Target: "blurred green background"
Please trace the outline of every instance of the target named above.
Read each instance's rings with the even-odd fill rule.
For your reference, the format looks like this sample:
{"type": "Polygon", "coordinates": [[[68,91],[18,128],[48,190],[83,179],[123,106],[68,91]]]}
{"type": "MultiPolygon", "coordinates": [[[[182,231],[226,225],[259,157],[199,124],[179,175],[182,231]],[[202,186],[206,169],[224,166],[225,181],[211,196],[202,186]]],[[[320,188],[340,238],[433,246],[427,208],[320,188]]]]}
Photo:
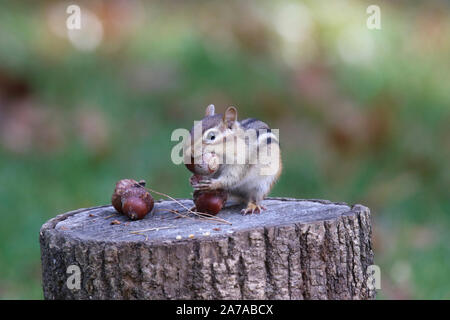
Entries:
{"type": "Polygon", "coordinates": [[[231,104],[237,106],[241,117],[258,117],[280,130],[285,170],[271,195],[305,198],[318,198],[364,204],[372,209],[375,261],[383,272],[379,299],[417,298],[422,299],[450,298],[450,169],[450,3],[446,1],[379,1],[375,3],[364,1],[196,1],[151,2],[109,1],[80,1],[0,2],[0,298],[42,299],[38,231],[45,221],[65,211],[108,203],[116,181],[122,178],[146,179],[150,187],[177,197],[190,197],[189,171],[170,162],[170,152],[175,143],[169,140],[175,128],[187,128],[202,117],[205,106],[213,102],[220,111],[231,104]],[[66,6],[73,3],[81,5],[82,30],[68,32],[66,6]],[[366,25],[368,4],[378,4],[381,9],[381,30],[369,30],[366,25]]]}

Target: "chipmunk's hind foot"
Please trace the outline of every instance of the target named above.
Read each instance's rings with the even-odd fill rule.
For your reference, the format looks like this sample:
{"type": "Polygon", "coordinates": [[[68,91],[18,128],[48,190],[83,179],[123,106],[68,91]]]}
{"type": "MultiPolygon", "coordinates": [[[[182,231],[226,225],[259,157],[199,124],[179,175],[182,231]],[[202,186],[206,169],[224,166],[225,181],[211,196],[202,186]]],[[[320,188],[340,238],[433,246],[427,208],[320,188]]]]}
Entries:
{"type": "Polygon", "coordinates": [[[254,214],[254,213],[258,214],[262,213],[260,212],[267,209],[263,206],[252,202],[249,202],[246,208],[241,210],[241,214],[245,215],[250,214],[254,214]]]}

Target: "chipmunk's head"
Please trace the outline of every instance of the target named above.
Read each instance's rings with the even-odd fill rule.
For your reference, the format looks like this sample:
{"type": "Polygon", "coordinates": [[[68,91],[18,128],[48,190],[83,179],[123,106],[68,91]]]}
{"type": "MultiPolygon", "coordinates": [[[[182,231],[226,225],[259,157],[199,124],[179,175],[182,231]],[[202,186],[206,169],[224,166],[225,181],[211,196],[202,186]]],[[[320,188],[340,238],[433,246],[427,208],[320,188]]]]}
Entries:
{"type": "Polygon", "coordinates": [[[240,128],[240,125],[237,118],[237,109],[231,106],[227,108],[224,114],[216,114],[214,105],[209,105],[205,111],[205,117],[200,121],[195,123],[190,132],[191,134],[191,155],[197,154],[197,157],[193,156],[194,160],[201,154],[209,153],[213,153],[221,157],[224,153],[226,140],[236,135],[240,128]],[[195,153],[195,148],[198,151],[195,153]]]}

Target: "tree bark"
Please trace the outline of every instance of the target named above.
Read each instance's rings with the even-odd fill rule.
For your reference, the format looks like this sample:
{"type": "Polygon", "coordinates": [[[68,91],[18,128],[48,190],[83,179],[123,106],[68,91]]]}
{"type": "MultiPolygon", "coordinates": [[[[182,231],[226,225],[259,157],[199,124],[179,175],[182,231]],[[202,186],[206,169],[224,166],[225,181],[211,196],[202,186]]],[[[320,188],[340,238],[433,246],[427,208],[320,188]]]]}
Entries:
{"type": "MultiPolygon", "coordinates": [[[[49,299],[373,299],[376,293],[368,284],[367,267],[373,264],[370,211],[362,205],[349,206],[343,203],[333,203],[322,200],[302,200],[286,198],[269,198],[263,202],[267,210],[259,214],[243,216],[239,213],[240,207],[228,207],[217,216],[228,221],[233,225],[217,223],[197,218],[180,218],[166,209],[183,211],[181,207],[173,201],[156,201],[154,210],[141,221],[129,221],[127,217],[120,215],[110,206],[82,209],[57,216],[43,225],[40,234],[44,298],[49,299]],[[67,282],[71,275],[67,268],[72,265],[78,266],[81,272],[80,288],[69,289],[67,282]],[[112,220],[118,220],[121,224],[111,224],[112,220]],[[138,229],[140,234],[130,233],[138,229]]],[[[187,206],[193,205],[191,200],[179,200],[187,206]]]]}

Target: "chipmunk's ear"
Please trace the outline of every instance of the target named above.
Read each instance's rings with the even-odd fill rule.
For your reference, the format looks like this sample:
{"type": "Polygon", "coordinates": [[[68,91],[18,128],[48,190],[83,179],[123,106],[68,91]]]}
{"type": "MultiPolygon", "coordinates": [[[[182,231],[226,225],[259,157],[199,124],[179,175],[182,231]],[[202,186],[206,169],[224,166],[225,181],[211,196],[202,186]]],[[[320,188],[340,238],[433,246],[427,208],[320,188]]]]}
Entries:
{"type": "Polygon", "coordinates": [[[206,107],[205,116],[211,116],[215,114],[215,106],[212,104],[211,104],[206,107]]]}
{"type": "Polygon", "coordinates": [[[231,128],[231,127],[237,120],[237,110],[235,107],[231,106],[226,109],[226,110],[223,117],[223,121],[227,124],[227,126],[231,128]]]}

